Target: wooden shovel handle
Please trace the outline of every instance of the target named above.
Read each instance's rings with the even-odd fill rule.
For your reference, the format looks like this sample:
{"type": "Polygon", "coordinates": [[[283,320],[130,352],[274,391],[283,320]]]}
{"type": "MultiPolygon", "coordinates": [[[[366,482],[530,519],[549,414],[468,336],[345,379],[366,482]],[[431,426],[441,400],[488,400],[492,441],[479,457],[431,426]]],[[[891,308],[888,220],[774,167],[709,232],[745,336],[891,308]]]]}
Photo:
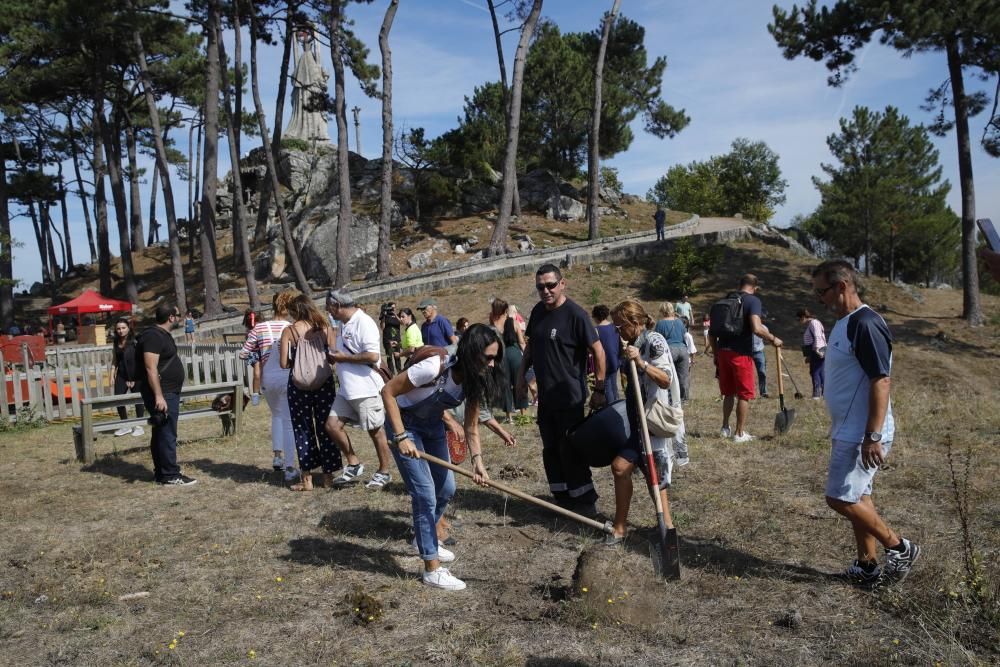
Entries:
{"type": "Polygon", "coordinates": [[[775,349],[777,377],[779,397],[782,397],[784,392],[783,386],[782,359],[781,349],[777,347],[775,349]]]}

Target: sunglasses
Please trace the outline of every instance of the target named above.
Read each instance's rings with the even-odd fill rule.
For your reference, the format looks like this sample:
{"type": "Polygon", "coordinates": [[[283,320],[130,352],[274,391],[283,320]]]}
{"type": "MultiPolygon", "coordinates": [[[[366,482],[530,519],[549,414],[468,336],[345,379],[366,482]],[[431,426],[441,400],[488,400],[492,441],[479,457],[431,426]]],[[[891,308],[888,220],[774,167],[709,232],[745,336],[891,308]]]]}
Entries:
{"type": "Polygon", "coordinates": [[[817,297],[822,298],[829,290],[833,289],[836,285],[835,284],[822,288],[816,288],[814,291],[817,297]]]}
{"type": "Polygon", "coordinates": [[[559,284],[559,280],[554,282],[540,283],[536,283],[535,287],[537,291],[542,292],[546,290],[553,291],[559,284]]]}
{"type": "Polygon", "coordinates": [[[495,361],[499,358],[499,354],[484,354],[483,357],[487,362],[491,361],[495,361]]]}

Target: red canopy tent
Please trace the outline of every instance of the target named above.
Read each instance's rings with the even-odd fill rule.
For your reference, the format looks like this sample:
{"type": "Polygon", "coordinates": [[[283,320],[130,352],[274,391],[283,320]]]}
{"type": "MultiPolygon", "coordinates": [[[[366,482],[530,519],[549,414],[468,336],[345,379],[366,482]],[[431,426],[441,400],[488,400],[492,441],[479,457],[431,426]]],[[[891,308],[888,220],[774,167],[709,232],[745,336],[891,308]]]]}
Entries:
{"type": "Polygon", "coordinates": [[[52,334],[52,324],[54,316],[76,316],[78,327],[82,327],[81,316],[84,314],[99,313],[125,312],[132,314],[134,306],[131,302],[111,298],[103,296],[95,290],[90,289],[85,291],[77,297],[65,303],[53,306],[48,309],[50,320],[50,338],[52,334]]]}

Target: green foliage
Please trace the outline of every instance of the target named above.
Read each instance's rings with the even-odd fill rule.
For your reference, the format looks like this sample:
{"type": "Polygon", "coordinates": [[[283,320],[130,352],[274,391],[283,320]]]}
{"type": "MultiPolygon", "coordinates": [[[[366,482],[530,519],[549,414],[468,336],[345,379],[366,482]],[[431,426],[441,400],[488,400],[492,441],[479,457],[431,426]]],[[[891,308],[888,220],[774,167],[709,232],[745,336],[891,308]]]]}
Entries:
{"type": "MultiPolygon", "coordinates": [[[[594,64],[600,41],[600,31],[562,34],[554,23],[541,22],[527,57],[524,77],[520,131],[519,170],[545,168],[568,178],[577,177],[586,160],[587,143],[593,98],[594,64]]],[[[645,130],[660,138],[672,137],[687,125],[689,119],[682,110],[676,110],[661,99],[661,83],[667,60],[661,57],[649,64],[642,26],[621,16],[612,28],[605,62],[600,142],[600,156],[610,157],[629,148],[634,137],[630,126],[641,114],[645,130]]],[[[439,138],[447,147],[448,165],[465,168],[473,174],[482,173],[483,164],[499,171],[504,155],[506,125],[502,91],[499,83],[488,83],[477,88],[466,106],[458,127],[439,138]]]]}
{"type": "Polygon", "coordinates": [[[683,237],[674,243],[669,256],[665,262],[663,271],[649,283],[653,293],[657,298],[677,299],[686,294],[690,296],[697,294],[694,282],[699,278],[714,272],[722,258],[724,251],[722,246],[714,245],[697,248],[689,237],[683,237]]]}
{"type": "Polygon", "coordinates": [[[602,166],[599,173],[600,185],[604,187],[619,193],[623,192],[624,187],[619,177],[618,168],[602,166]]]}
{"type": "Polygon", "coordinates": [[[282,148],[289,150],[307,152],[311,149],[309,142],[303,139],[295,138],[290,138],[282,136],[281,143],[282,148]]]}
{"type": "Polygon", "coordinates": [[[732,143],[730,152],[720,156],[713,156],[703,162],[695,161],[685,166],[676,165],[657,181],[647,195],[648,199],[666,208],[693,212],[702,215],[732,215],[738,213],[749,219],[767,222],[773,216],[774,208],[785,201],[784,191],[788,183],[781,177],[777,155],[764,142],[752,142],[744,138],[738,138],[732,143]]]}
{"type": "Polygon", "coordinates": [[[19,433],[39,428],[45,426],[46,422],[43,415],[35,411],[31,406],[22,406],[17,412],[15,416],[9,417],[5,414],[0,417],[0,433],[19,433]]]}
{"type": "Polygon", "coordinates": [[[827,137],[827,143],[838,164],[821,166],[830,180],[812,179],[821,195],[821,205],[803,225],[803,229],[828,244],[839,254],[857,260],[862,257],[878,272],[894,278],[898,275],[907,280],[929,282],[942,278],[950,280],[957,269],[960,228],[958,219],[946,206],[945,199],[950,189],[948,181],[942,182],[938,154],[922,126],[911,126],[909,119],[890,106],[883,112],[873,112],[864,107],[855,108],[850,119],[840,119],[840,133],[827,137]]]}

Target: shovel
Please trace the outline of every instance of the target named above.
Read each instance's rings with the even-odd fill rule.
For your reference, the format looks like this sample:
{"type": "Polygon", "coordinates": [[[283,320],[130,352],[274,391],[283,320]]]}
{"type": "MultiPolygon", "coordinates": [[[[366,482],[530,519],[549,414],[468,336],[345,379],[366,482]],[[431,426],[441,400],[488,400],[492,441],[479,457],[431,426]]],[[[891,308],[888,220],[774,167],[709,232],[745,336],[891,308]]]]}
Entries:
{"type": "Polygon", "coordinates": [[[780,348],[776,348],[776,356],[777,372],[779,395],[779,403],[780,411],[775,415],[774,432],[779,435],[787,432],[794,420],[796,411],[787,409],[785,406],[783,385],[782,358],[780,348]]]}
{"type": "MultiPolygon", "coordinates": [[[[534,504],[601,531],[608,534],[613,534],[612,522],[608,521],[604,523],[591,519],[513,488],[505,484],[488,479],[485,483],[489,486],[503,492],[534,504]]],[[[467,470],[437,457],[423,452],[419,452],[419,457],[431,463],[448,469],[471,479],[475,476],[467,470]]]]}
{"type": "Polygon", "coordinates": [[[639,416],[643,448],[647,463],[648,479],[656,510],[659,536],[659,544],[651,544],[650,548],[654,569],[659,577],[674,579],[680,579],[679,543],[676,529],[667,529],[659,486],[659,482],[640,388],[636,361],[630,358],[629,366],[632,383],[635,390],[634,395],[639,416]]]}

